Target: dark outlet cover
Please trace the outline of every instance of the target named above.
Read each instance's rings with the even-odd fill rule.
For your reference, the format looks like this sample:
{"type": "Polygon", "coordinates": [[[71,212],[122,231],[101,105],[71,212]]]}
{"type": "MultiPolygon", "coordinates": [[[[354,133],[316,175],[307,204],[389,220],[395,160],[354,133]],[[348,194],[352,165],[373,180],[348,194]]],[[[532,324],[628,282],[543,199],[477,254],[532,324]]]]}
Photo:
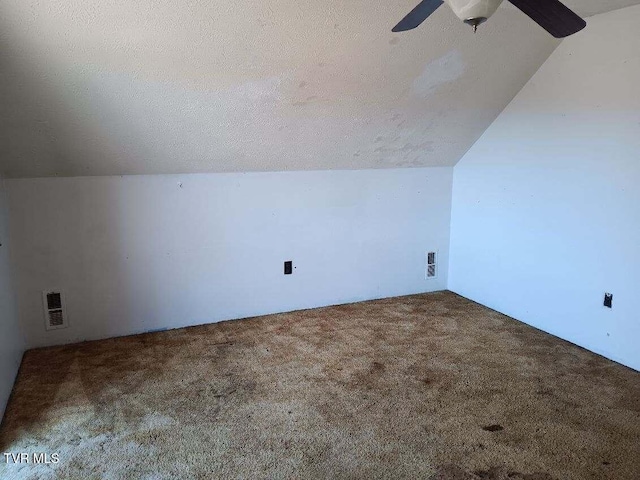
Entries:
{"type": "Polygon", "coordinates": [[[292,273],[292,261],[285,261],[284,264],[284,274],[287,275],[291,275],[292,273]]]}
{"type": "Polygon", "coordinates": [[[604,299],[604,306],[610,308],[612,308],[612,303],[613,295],[608,293],[606,293],[604,299]]]}

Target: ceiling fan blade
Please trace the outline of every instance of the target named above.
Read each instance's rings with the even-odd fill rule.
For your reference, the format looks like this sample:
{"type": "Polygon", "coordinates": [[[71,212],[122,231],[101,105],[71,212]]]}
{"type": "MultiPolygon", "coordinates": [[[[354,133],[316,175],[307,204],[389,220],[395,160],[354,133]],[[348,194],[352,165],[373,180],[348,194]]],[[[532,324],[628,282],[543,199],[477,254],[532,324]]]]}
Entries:
{"type": "Polygon", "coordinates": [[[443,4],[443,0],[424,0],[416,7],[392,29],[392,32],[398,32],[410,30],[416,28],[423,22],[438,8],[443,4]]]}
{"type": "Polygon", "coordinates": [[[558,0],[508,0],[556,38],[563,38],[573,34],[581,30],[586,26],[586,22],[580,17],[558,0]]]}

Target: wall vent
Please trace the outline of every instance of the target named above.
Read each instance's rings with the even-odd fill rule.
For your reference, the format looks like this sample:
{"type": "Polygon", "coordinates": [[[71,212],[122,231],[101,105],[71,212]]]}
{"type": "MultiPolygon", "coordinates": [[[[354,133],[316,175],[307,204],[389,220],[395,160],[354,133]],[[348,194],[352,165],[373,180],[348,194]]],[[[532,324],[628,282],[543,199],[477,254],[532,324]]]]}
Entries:
{"type": "Polygon", "coordinates": [[[426,252],[426,269],[425,276],[427,279],[436,278],[438,273],[437,264],[437,252],[433,251],[434,252],[426,252]]]}
{"type": "Polygon", "coordinates": [[[54,289],[43,291],[43,299],[45,319],[45,325],[47,330],[52,330],[66,328],[68,324],[63,293],[60,290],[54,289]]]}

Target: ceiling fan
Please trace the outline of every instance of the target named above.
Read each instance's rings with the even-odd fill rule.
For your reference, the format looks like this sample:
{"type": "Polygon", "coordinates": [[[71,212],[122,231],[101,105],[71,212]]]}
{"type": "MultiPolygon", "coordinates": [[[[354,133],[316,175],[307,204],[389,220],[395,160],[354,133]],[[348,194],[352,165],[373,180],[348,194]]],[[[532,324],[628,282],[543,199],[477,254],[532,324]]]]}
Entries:
{"type": "MultiPolygon", "coordinates": [[[[504,0],[424,0],[416,7],[397,25],[392,29],[394,33],[414,29],[427,19],[436,9],[446,2],[460,19],[473,27],[475,32],[478,26],[486,21],[497,9],[504,0]]],[[[508,0],[556,38],[563,38],[582,30],[586,25],[585,21],[558,0],[508,0]]]]}

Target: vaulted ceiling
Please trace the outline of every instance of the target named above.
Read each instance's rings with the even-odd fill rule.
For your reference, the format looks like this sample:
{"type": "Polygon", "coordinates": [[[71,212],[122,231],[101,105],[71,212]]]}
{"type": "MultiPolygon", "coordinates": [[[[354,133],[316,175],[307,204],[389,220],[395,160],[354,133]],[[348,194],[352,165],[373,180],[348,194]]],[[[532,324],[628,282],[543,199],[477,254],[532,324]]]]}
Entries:
{"type": "MultiPolygon", "coordinates": [[[[385,168],[453,165],[460,159],[557,46],[558,42],[507,2],[475,35],[446,8],[441,8],[418,29],[397,35],[390,30],[419,0],[321,0],[69,0],[61,3],[44,0],[1,0],[0,13],[0,172],[9,177],[63,176],[283,170],[385,168]]],[[[630,0],[569,0],[565,3],[584,16],[639,3],[630,0]]]]}

